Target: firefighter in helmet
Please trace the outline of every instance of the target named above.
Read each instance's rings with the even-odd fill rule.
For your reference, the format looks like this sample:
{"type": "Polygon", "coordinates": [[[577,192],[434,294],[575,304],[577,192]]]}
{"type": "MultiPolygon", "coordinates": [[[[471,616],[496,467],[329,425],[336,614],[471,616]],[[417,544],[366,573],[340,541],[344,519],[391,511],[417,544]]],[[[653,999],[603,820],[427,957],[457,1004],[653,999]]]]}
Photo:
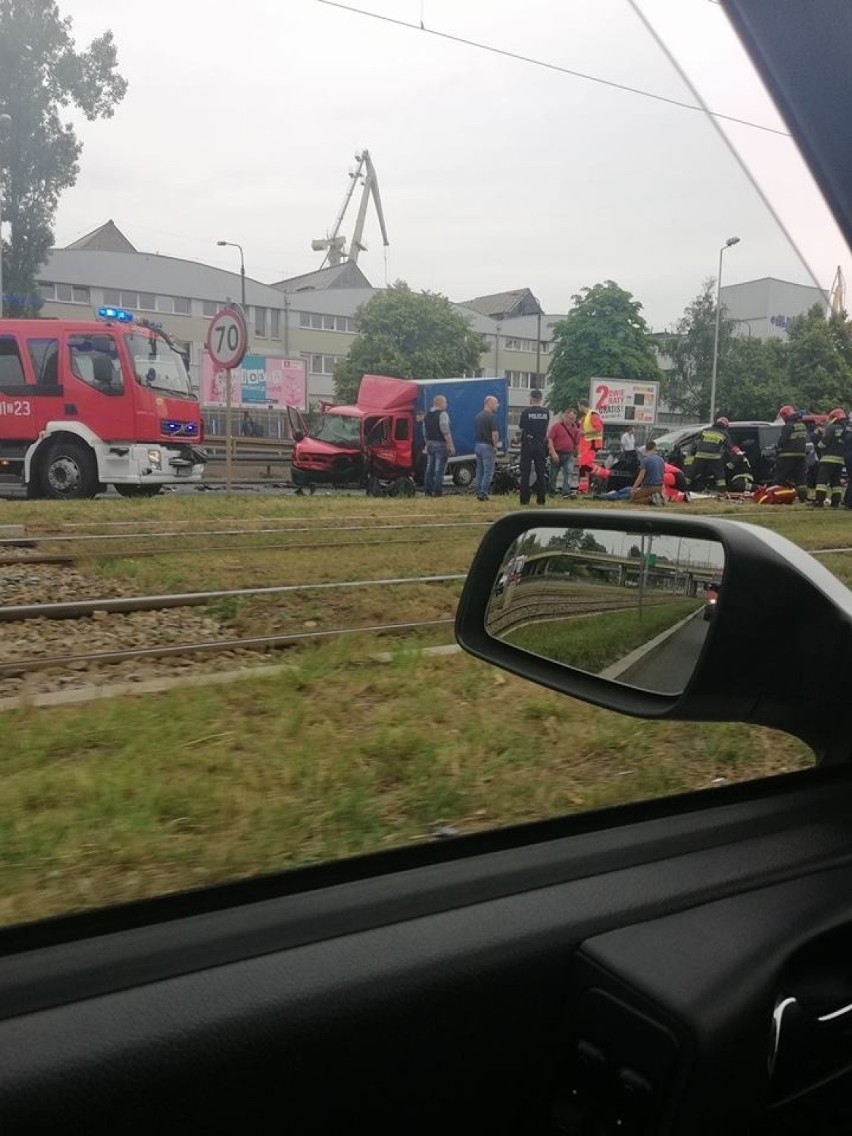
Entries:
{"type": "Polygon", "coordinates": [[[701,433],[696,444],[695,457],[688,470],[689,486],[690,491],[696,488],[703,482],[712,480],[718,493],[724,493],[727,488],[724,460],[733,453],[733,446],[728,433],[729,421],[725,416],[717,416],[713,425],[706,427],[701,433]]]}
{"type": "Polygon", "coordinates": [[[830,411],[822,440],[819,444],[820,456],[814,507],[822,507],[830,493],[832,508],[839,508],[843,494],[841,479],[845,456],[845,444],[849,426],[845,409],[838,407],[830,411]]]}
{"type": "Polygon", "coordinates": [[[740,494],[751,493],[754,488],[754,479],[751,466],[745,453],[736,446],[725,465],[730,492],[740,494]]]}
{"type": "Polygon", "coordinates": [[[807,453],[808,431],[801,414],[791,404],[786,404],[777,411],[784,424],[777,443],[774,482],[776,486],[795,490],[796,496],[802,501],[807,500],[807,453]]]}

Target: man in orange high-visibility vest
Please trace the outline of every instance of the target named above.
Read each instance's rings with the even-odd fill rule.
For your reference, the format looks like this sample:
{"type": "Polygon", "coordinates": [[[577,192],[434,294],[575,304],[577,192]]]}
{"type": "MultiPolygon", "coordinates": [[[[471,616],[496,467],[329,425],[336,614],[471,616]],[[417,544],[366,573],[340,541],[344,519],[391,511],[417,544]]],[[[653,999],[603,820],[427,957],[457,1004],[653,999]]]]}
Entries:
{"type": "Polygon", "coordinates": [[[600,415],[589,407],[589,403],[581,399],[578,403],[578,415],[581,434],[579,453],[579,476],[582,477],[584,473],[588,473],[596,462],[596,453],[603,447],[604,429],[603,421],[600,415]]]}

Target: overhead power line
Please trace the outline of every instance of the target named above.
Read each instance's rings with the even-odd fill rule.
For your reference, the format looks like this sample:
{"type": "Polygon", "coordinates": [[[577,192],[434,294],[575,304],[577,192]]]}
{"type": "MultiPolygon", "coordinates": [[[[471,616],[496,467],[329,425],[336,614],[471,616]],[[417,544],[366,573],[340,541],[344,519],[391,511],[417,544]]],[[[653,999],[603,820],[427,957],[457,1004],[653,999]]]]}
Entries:
{"type": "Polygon", "coordinates": [[[646,90],[603,78],[475,40],[455,35],[371,11],[362,9],[334,0],[316,0],[320,4],[448,41],[597,84],[647,98],[683,109],[697,112],[722,120],[784,137],[791,137],[787,131],[727,114],[710,110],[703,106],[683,101],[646,90]]]}

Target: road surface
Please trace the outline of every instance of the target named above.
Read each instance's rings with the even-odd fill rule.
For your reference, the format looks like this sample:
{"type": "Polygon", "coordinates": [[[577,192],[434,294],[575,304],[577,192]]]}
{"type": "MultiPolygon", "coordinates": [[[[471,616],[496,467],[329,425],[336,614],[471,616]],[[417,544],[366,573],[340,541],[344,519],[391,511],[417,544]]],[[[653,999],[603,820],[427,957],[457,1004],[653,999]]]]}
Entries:
{"type": "Polygon", "coordinates": [[[694,671],[699,656],[712,623],[704,621],[699,614],[669,638],[658,648],[650,652],[618,677],[619,682],[655,692],[669,694],[680,694],[685,688],[694,671]]]}

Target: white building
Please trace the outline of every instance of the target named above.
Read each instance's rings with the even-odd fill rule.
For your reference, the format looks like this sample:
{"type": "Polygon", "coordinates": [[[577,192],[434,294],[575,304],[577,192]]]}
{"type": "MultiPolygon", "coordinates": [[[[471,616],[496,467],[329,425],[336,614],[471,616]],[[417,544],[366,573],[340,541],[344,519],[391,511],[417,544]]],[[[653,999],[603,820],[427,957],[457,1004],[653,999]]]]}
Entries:
{"type": "MultiPolygon", "coordinates": [[[[53,249],[41,272],[39,285],[44,303],[43,316],[75,319],[104,305],[119,306],[160,318],[171,334],[188,346],[191,376],[197,390],[200,386],[200,370],[209,319],[227,300],[241,300],[241,274],[192,261],[137,251],[111,220],[66,248],[53,249]]],[[[249,346],[253,354],[305,359],[309,408],[333,399],[333,365],[346,356],[357,330],[356,309],[377,292],[357,266],[349,261],[269,285],[246,276],[245,299],[249,323],[249,346]]],[[[510,384],[509,421],[515,425],[531,388],[544,387],[551,346],[553,324],[563,317],[545,315],[529,288],[474,299],[455,306],[483,336],[487,345],[476,373],[506,375],[510,384]]]]}
{"type": "Polygon", "coordinates": [[[756,338],[777,338],[785,336],[790,322],[796,316],[805,313],[817,303],[827,312],[828,308],[828,295],[820,289],[813,286],[797,284],[770,277],[736,284],[722,286],[720,294],[723,318],[735,324],[734,333],[740,336],[752,336],[756,338]]]}

